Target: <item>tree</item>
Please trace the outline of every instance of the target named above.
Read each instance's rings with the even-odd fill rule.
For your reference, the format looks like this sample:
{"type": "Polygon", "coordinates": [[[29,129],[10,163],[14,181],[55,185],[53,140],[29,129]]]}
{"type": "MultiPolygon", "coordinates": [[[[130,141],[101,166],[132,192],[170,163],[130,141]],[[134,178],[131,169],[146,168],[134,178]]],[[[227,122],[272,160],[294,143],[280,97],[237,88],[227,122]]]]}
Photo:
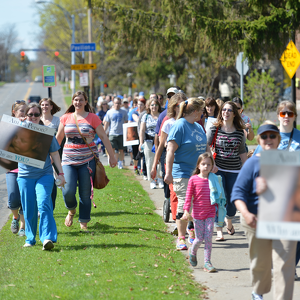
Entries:
{"type": "Polygon", "coordinates": [[[13,78],[8,74],[11,74],[10,65],[10,59],[13,59],[12,51],[16,44],[17,40],[17,33],[15,27],[15,25],[9,25],[3,26],[6,28],[0,32],[0,80],[5,81],[9,81],[13,78]]]}
{"type": "Polygon", "coordinates": [[[244,98],[245,108],[248,108],[254,111],[258,115],[257,119],[260,125],[266,119],[268,112],[272,109],[277,106],[279,90],[280,90],[276,85],[273,78],[270,76],[269,71],[260,73],[256,70],[254,70],[247,79],[248,82],[244,85],[244,98]]]}
{"type": "Polygon", "coordinates": [[[140,54],[150,54],[157,57],[162,53],[171,54],[177,56],[188,50],[193,50],[195,54],[199,50],[213,51],[220,53],[225,57],[231,58],[236,56],[237,52],[243,51],[250,62],[260,58],[267,52],[270,58],[277,57],[284,49],[291,33],[299,27],[300,19],[300,2],[296,0],[269,1],[265,0],[248,0],[240,1],[226,0],[222,1],[216,0],[201,1],[197,0],[159,0],[147,1],[127,0],[115,2],[108,0],[93,0],[95,15],[102,19],[104,14],[115,22],[116,26],[112,28],[106,27],[112,39],[117,39],[119,44],[134,45],[140,54]]]}

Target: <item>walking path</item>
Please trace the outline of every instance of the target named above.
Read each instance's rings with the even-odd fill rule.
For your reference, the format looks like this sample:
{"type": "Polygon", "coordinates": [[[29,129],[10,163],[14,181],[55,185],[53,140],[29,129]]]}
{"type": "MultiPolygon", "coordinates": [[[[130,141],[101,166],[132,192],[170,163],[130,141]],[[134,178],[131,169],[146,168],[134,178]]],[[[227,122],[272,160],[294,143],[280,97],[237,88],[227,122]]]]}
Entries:
{"type": "MultiPolygon", "coordinates": [[[[213,241],[212,262],[218,272],[209,274],[203,271],[203,265],[204,257],[203,244],[197,252],[198,265],[194,270],[195,280],[207,287],[207,293],[208,299],[215,300],[242,300],[251,298],[252,289],[250,279],[248,245],[241,225],[239,221],[240,214],[238,213],[233,222],[236,233],[232,236],[224,232],[225,242],[215,242],[216,234],[214,231],[213,241]]],[[[156,207],[156,213],[162,216],[162,209],[164,198],[163,189],[150,189],[150,182],[142,180],[142,176],[137,176],[136,178],[147,192],[154,203],[156,207]]],[[[300,299],[300,281],[295,281],[294,293],[293,299],[300,299]]],[[[264,300],[273,300],[273,289],[268,294],[264,295],[264,300]]],[[[174,227],[176,223],[166,223],[169,233],[174,227]]],[[[124,160],[127,167],[130,159],[127,155],[124,160]]],[[[188,259],[188,251],[182,251],[183,255],[188,259]]],[[[298,276],[300,274],[300,265],[297,269],[298,276]]],[[[107,160],[102,159],[104,164],[107,164],[107,160]]],[[[174,249],[175,247],[175,236],[174,238],[174,249]]],[[[132,167],[125,168],[133,169],[132,167]]]]}

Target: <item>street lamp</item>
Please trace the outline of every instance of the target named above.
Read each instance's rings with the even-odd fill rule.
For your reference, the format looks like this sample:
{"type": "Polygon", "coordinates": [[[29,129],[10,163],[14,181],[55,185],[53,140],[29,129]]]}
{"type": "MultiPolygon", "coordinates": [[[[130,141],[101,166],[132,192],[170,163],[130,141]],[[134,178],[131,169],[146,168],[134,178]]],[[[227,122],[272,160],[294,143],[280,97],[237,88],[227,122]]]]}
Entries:
{"type": "MultiPolygon", "coordinates": [[[[34,1],[38,4],[42,4],[44,3],[48,4],[52,4],[58,7],[63,11],[69,26],[72,31],[72,42],[74,45],[75,41],[75,24],[74,17],[73,13],[72,15],[64,8],[58,4],[57,3],[41,0],[36,0],[34,1]],[[70,18],[72,22],[72,25],[69,19],[70,18]]],[[[75,93],[75,70],[73,70],[71,71],[72,89],[72,95],[76,94],[75,93]]],[[[75,64],[75,52],[71,52],[71,63],[72,65],[75,64]]]]}

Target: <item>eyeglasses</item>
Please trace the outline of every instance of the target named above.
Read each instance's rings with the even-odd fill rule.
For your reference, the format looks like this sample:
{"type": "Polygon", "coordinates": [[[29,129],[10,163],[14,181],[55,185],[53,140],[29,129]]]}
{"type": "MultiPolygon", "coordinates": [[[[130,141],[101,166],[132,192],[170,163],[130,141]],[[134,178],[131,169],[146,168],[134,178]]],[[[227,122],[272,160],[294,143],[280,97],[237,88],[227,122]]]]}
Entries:
{"type": "Polygon", "coordinates": [[[158,104],[152,104],[149,106],[153,107],[154,106],[158,106],[158,104]]]}
{"type": "Polygon", "coordinates": [[[102,103],[102,105],[107,105],[107,103],[102,103]]]}
{"type": "Polygon", "coordinates": [[[42,114],[38,113],[31,113],[26,115],[29,117],[34,117],[32,116],[37,117],[38,117],[42,114]]]}
{"type": "Polygon", "coordinates": [[[222,111],[225,112],[227,111],[231,113],[232,112],[234,111],[231,109],[223,108],[222,111]]]}
{"type": "Polygon", "coordinates": [[[266,135],[268,134],[262,134],[261,136],[260,134],[260,138],[263,140],[266,140],[267,138],[274,139],[278,136],[276,134],[272,134],[266,135]]]}
{"type": "Polygon", "coordinates": [[[283,112],[281,112],[279,113],[280,117],[285,117],[286,115],[287,114],[289,118],[290,118],[294,117],[294,113],[293,112],[285,111],[283,112]]]}

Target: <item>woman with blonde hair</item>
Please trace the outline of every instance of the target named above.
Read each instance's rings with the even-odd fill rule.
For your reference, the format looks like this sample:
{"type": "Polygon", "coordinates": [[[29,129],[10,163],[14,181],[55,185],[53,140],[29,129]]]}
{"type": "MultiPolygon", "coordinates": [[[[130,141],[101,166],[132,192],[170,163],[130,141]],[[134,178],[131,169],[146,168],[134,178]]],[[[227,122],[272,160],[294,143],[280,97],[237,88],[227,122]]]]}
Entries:
{"type": "MultiPolygon", "coordinates": [[[[229,235],[234,235],[235,231],[232,224],[232,220],[236,213],[236,208],[230,201],[232,189],[242,165],[247,159],[247,154],[245,146],[245,138],[244,133],[245,125],[234,102],[225,102],[218,115],[217,120],[212,127],[207,128],[207,140],[209,145],[213,144],[216,155],[215,162],[218,169],[217,175],[221,175],[225,194],[227,201],[227,215],[225,220],[227,227],[227,231],[229,235]]],[[[224,227],[219,227],[216,216],[216,221],[215,225],[217,229],[217,236],[216,241],[224,241],[222,229],[224,227]]]]}
{"type": "MultiPolygon", "coordinates": [[[[21,201],[19,189],[17,181],[18,173],[18,169],[14,169],[6,173],[6,179],[8,199],[8,207],[11,211],[13,215],[11,226],[11,230],[13,234],[18,234],[18,236],[25,236],[25,223],[21,201]]],[[[12,106],[11,116],[18,118],[25,117],[25,113],[27,106],[24,100],[17,100],[12,106]]]]}
{"type": "Polygon", "coordinates": [[[194,98],[190,98],[180,103],[179,107],[179,111],[176,122],[174,123],[169,132],[168,138],[166,162],[166,173],[164,181],[168,184],[173,183],[173,187],[178,199],[176,222],[178,230],[178,237],[176,246],[177,250],[186,250],[185,236],[187,224],[187,220],[181,220],[184,212],[183,210],[188,182],[196,165],[199,155],[205,152],[210,152],[205,133],[201,125],[197,123],[203,113],[205,103],[202,99],[194,98]]]}

